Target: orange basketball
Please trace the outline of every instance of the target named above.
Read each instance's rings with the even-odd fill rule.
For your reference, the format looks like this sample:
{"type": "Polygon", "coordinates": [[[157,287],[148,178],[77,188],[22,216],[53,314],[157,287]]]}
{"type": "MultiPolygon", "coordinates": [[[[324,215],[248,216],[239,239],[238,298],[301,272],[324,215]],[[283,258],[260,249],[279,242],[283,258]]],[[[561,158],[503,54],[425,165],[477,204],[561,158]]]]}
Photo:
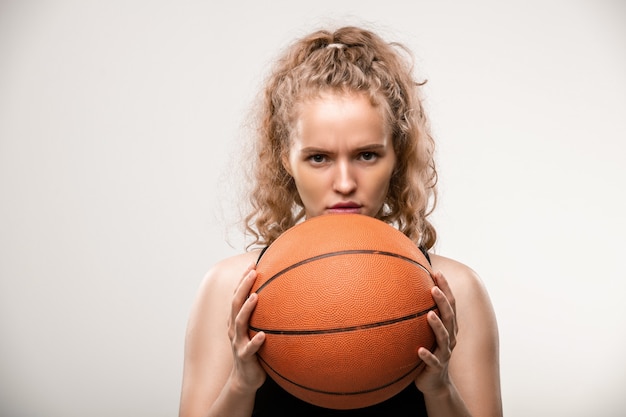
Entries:
{"type": "Polygon", "coordinates": [[[381,402],[400,392],[414,380],[423,365],[417,354],[419,347],[434,348],[434,335],[426,319],[427,312],[437,308],[429,290],[435,285],[427,259],[412,241],[392,226],[368,216],[355,214],[331,214],[312,218],[289,229],[269,246],[257,265],[257,279],[251,291],[258,293],[258,302],[250,320],[250,335],[265,331],[266,339],[258,354],[260,362],[270,377],[288,392],[304,401],[327,408],[344,409],[360,408],[381,402]]]}

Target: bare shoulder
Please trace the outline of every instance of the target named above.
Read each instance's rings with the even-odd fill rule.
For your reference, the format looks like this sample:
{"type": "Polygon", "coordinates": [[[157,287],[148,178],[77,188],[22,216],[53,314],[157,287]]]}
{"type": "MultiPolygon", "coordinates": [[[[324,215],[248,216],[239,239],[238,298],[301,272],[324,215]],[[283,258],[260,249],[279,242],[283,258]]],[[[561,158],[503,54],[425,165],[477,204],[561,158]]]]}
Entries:
{"type": "Polygon", "coordinates": [[[455,351],[457,355],[472,349],[472,345],[483,353],[488,352],[491,357],[497,357],[498,333],[496,317],[488,292],[484,284],[476,272],[466,265],[452,259],[436,255],[431,256],[433,270],[441,271],[452,292],[452,301],[456,307],[456,318],[458,326],[457,345],[455,351]]]}
{"type": "Polygon", "coordinates": [[[448,282],[457,300],[468,297],[472,298],[479,297],[488,297],[486,289],[483,282],[477,273],[468,266],[456,260],[439,255],[429,254],[433,270],[437,271],[441,271],[448,282]]]}
{"type": "Polygon", "coordinates": [[[227,343],[226,325],[230,312],[230,306],[234,293],[246,270],[256,259],[258,252],[249,252],[225,259],[215,264],[207,273],[201,283],[190,313],[187,332],[187,354],[192,355],[197,352],[202,356],[212,348],[227,343]]]}
{"type": "Polygon", "coordinates": [[[255,263],[259,255],[259,251],[257,250],[237,255],[221,260],[211,267],[205,276],[200,286],[198,296],[200,298],[212,294],[220,296],[225,293],[232,295],[245,271],[251,264],[255,263]]]}

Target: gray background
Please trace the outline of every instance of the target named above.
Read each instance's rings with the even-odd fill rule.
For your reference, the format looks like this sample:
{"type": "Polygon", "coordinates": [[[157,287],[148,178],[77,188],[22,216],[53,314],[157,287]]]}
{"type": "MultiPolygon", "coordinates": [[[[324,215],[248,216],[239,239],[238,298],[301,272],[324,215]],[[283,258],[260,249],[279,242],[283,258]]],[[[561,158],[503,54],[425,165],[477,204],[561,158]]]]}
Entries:
{"type": "Polygon", "coordinates": [[[171,416],[177,414],[186,321],[194,295],[205,271],[217,260],[243,250],[238,230],[229,226],[236,216],[237,158],[246,132],[240,128],[270,61],[288,41],[326,23],[369,24],[390,39],[403,41],[415,51],[417,69],[427,80],[427,103],[438,145],[441,197],[434,221],[440,236],[436,251],[469,264],[482,276],[491,294],[500,325],[502,386],[506,416],[612,416],[626,413],[623,388],[626,384],[624,279],[625,191],[624,144],[626,137],[626,3],[604,0],[502,2],[485,0],[469,2],[322,0],[314,2],[106,1],[23,1],[0,1],[0,415],[5,416],[171,416]]]}

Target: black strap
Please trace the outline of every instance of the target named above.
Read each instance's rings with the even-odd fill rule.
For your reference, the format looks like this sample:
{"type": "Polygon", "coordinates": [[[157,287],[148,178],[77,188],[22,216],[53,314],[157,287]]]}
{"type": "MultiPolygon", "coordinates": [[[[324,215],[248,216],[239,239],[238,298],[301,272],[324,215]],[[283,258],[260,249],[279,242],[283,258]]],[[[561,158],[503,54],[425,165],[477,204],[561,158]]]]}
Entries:
{"type": "Polygon", "coordinates": [[[258,266],[258,264],[261,258],[265,252],[268,248],[270,246],[265,246],[261,251],[258,257],[256,262],[258,266]]]}

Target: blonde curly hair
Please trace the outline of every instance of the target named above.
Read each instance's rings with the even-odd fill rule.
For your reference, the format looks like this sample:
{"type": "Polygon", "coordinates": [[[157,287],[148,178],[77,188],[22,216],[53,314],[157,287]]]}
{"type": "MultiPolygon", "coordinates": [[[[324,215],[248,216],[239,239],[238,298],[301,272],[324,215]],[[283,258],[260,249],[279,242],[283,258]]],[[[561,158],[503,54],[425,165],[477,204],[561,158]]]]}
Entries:
{"type": "Polygon", "coordinates": [[[265,84],[256,126],[255,161],[252,189],[250,196],[251,210],[245,219],[246,230],[254,239],[251,245],[269,245],[286,230],[303,219],[305,212],[293,179],[284,168],[282,160],[288,154],[295,121],[297,104],[307,99],[318,96],[322,92],[367,94],[373,105],[382,105],[387,124],[391,129],[396,161],[385,204],[376,217],[395,226],[418,245],[430,249],[436,241],[436,230],[427,219],[435,207],[437,175],[434,160],[434,143],[420,95],[421,83],[414,81],[411,54],[402,44],[386,42],[372,31],[356,27],[343,27],[333,31],[319,30],[294,42],[277,61],[265,84]]]}

